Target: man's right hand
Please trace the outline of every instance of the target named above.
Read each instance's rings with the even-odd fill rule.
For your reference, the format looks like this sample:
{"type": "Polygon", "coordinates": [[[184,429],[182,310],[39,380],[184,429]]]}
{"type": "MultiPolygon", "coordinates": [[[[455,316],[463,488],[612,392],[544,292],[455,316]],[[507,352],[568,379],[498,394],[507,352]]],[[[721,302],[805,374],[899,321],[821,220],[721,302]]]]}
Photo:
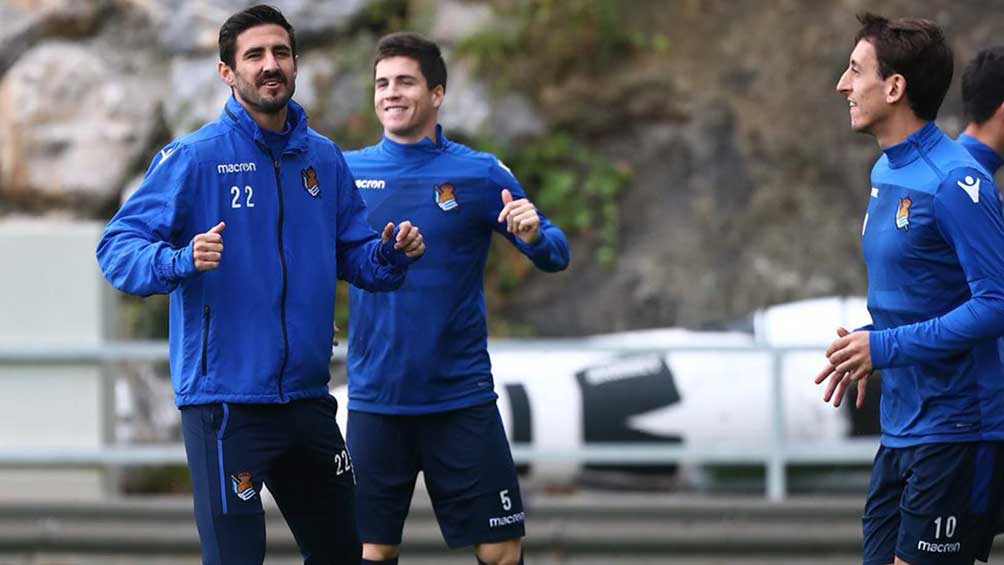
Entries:
{"type": "Polygon", "coordinates": [[[221,221],[207,232],[195,236],[192,241],[194,266],[199,271],[206,271],[218,268],[221,259],[223,248],[223,239],[221,234],[225,228],[225,223],[221,221]]]}

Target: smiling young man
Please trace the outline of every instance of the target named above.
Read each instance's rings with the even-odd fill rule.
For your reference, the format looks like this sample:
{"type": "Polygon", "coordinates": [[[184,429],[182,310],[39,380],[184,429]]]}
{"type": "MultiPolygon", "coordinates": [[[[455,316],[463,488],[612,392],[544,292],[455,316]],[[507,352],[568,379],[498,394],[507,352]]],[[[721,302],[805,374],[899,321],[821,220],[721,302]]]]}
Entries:
{"type": "Polygon", "coordinates": [[[378,226],[401,213],[421,224],[430,246],[425,258],[411,269],[407,282],[396,292],[379,294],[358,288],[351,288],[348,362],[349,406],[348,441],[357,471],[357,512],[365,564],[397,564],[402,531],[418,472],[422,470],[444,538],[450,547],[473,546],[480,563],[514,565],[522,562],[521,547],[525,517],[514,465],[497,407],[486,341],[487,333],[483,285],[484,270],[492,233],[501,233],[542,271],[560,271],[569,264],[566,236],[535,209],[511,172],[492,155],[477,152],[446,138],[437,124],[446,89],[446,67],[437,45],[415,34],[401,33],[384,37],[378,44],[374,65],[374,108],[385,132],[379,144],[345,154],[367,206],[371,225],[378,226]]]}
{"type": "Polygon", "coordinates": [[[850,384],[862,385],[874,369],[882,369],[881,446],[876,456],[863,519],[863,565],[971,564],[988,557],[1004,494],[1004,369],[1000,337],[1004,332],[1004,221],[994,182],[962,146],[947,138],[933,122],[952,79],[953,55],[939,27],[924,19],[891,20],[864,13],[847,69],[840,78],[836,90],[848,99],[851,129],[875,136],[883,154],[872,169],[867,212],[862,227],[862,248],[868,272],[868,306],[874,325],[849,333],[842,328],[827,352],[828,363],[815,382],[829,381],[823,398],[838,403],[850,384]]]}
{"type": "Polygon", "coordinates": [[[1004,46],[995,46],[980,51],[967,66],[963,74],[962,93],[964,113],[968,122],[964,132],[959,136],[958,140],[988,172],[991,178],[1004,163],[1004,46]]]}
{"type": "Polygon", "coordinates": [[[365,209],[341,153],[334,143],[308,128],[305,111],[293,99],[297,66],[295,34],[281,13],[269,6],[256,6],[230,16],[219,31],[219,77],[233,92],[218,120],[169,144],[154,158],[141,185],[109,223],[96,252],[104,274],[115,287],[138,296],[170,292],[170,361],[176,404],[180,407],[203,563],[218,565],[251,565],[264,563],[265,523],[259,491],[267,484],[309,565],[358,564],[362,553],[355,524],[353,475],[348,453],[335,419],[337,405],[328,392],[336,276],[371,291],[389,291],[401,286],[410,263],[424,253],[423,236],[408,222],[383,224],[381,236],[366,224],[365,209]]]}

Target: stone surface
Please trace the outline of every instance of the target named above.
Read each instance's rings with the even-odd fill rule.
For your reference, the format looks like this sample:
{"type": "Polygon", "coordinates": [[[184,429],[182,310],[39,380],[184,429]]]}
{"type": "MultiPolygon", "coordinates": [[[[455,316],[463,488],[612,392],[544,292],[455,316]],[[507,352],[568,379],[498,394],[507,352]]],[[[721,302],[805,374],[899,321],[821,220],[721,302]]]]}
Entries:
{"type": "MultiPolygon", "coordinates": [[[[831,0],[808,10],[793,0],[737,3],[639,1],[621,15],[630,41],[645,46],[656,33],[662,47],[618,60],[598,74],[579,64],[603,53],[572,53],[568,73],[523,74],[519,92],[494,90],[492,76],[532,67],[524,59],[554,55],[534,43],[500,67],[475,77],[453,53],[469,34],[517,24],[509,4],[474,0],[403,0],[276,1],[299,31],[302,64],[295,98],[307,108],[314,128],[348,148],[374,143],[379,135],[372,112],[371,51],[379,35],[394,29],[419,29],[443,43],[451,75],[442,120],[450,136],[513,143],[555,129],[635,172],[631,185],[616,199],[621,223],[616,261],[608,271],[596,264],[590,233],[572,237],[572,269],[556,276],[532,275],[506,302],[490,300],[491,318],[538,333],[563,335],[734,319],[764,305],[828,293],[861,294],[866,283],[858,243],[864,204],[860,195],[878,151],[873,139],[850,132],[845,101],[833,91],[857,25],[853,14],[875,3],[859,0],[831,0]]],[[[61,210],[70,215],[107,216],[119,196],[145,168],[158,146],[217,117],[228,93],[215,74],[217,32],[223,20],[249,2],[231,0],[0,0],[0,212],[61,210]]],[[[963,63],[1004,32],[990,1],[974,0],[964,6],[937,0],[888,0],[882,12],[924,14],[944,25],[956,52],[958,78],[963,63]]],[[[953,136],[963,126],[956,78],[938,122],[953,136]]],[[[577,28],[574,33],[556,28],[552,37],[617,36],[620,30],[577,28]]],[[[532,198],[538,188],[525,181],[532,198]]]]}
{"type": "Polygon", "coordinates": [[[473,34],[489,29],[496,21],[495,15],[490,4],[484,3],[459,0],[428,0],[422,3],[427,6],[427,16],[431,19],[429,37],[435,41],[450,44],[457,42],[473,34]]]}
{"type": "Polygon", "coordinates": [[[543,119],[523,96],[515,93],[498,94],[493,92],[484,82],[473,76],[465,61],[451,61],[448,68],[447,92],[444,103],[440,111],[440,121],[447,132],[461,133],[467,136],[486,135],[499,142],[505,142],[521,136],[531,136],[541,133],[545,127],[543,119]]]}
{"type": "Polygon", "coordinates": [[[26,51],[46,37],[77,37],[90,34],[99,27],[100,17],[108,8],[109,2],[104,0],[7,0],[0,4],[0,77],[26,51]]]}
{"type": "MultiPolygon", "coordinates": [[[[219,30],[223,22],[231,15],[247,7],[249,3],[241,0],[155,0],[143,3],[152,19],[156,22],[159,30],[159,40],[168,52],[176,54],[185,54],[217,52],[219,30]]],[[[343,31],[351,18],[367,5],[367,0],[335,0],[325,1],[293,0],[276,0],[268,3],[279,9],[294,28],[299,42],[312,42],[320,38],[330,39],[330,35],[343,31]]]]}
{"type": "Polygon", "coordinates": [[[131,175],[134,162],[144,151],[156,125],[156,99],[149,94],[158,91],[156,78],[121,68],[100,49],[76,43],[53,41],[32,49],[11,68],[0,83],[0,191],[13,194],[30,192],[55,201],[81,199],[93,207],[117,195],[123,182],[131,175]]]}

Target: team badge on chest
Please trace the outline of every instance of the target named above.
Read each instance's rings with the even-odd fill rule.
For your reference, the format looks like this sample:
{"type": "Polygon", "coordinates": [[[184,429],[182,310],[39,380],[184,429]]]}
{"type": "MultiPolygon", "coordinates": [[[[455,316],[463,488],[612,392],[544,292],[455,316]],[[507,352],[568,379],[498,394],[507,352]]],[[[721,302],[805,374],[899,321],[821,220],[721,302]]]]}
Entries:
{"type": "Polygon", "coordinates": [[[908,197],[900,198],[895,220],[897,229],[904,230],[909,230],[909,209],[912,204],[912,200],[908,197]]]}
{"type": "Polygon", "coordinates": [[[444,211],[450,211],[458,207],[458,204],[455,193],[455,188],[452,184],[444,183],[445,184],[435,186],[435,203],[444,211]]]}
{"type": "Polygon", "coordinates": [[[301,175],[303,182],[303,186],[309,195],[315,198],[319,197],[320,189],[316,171],[311,165],[310,167],[301,171],[301,175]]]}

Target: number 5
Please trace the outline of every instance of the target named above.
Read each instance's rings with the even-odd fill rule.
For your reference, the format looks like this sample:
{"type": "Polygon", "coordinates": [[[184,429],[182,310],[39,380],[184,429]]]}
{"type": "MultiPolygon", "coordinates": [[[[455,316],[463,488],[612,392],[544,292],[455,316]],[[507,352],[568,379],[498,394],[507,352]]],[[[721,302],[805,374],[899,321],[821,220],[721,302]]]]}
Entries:
{"type": "Polygon", "coordinates": [[[511,499],[508,495],[509,491],[508,489],[499,491],[502,508],[507,511],[511,509],[512,505],[511,499]]]}

